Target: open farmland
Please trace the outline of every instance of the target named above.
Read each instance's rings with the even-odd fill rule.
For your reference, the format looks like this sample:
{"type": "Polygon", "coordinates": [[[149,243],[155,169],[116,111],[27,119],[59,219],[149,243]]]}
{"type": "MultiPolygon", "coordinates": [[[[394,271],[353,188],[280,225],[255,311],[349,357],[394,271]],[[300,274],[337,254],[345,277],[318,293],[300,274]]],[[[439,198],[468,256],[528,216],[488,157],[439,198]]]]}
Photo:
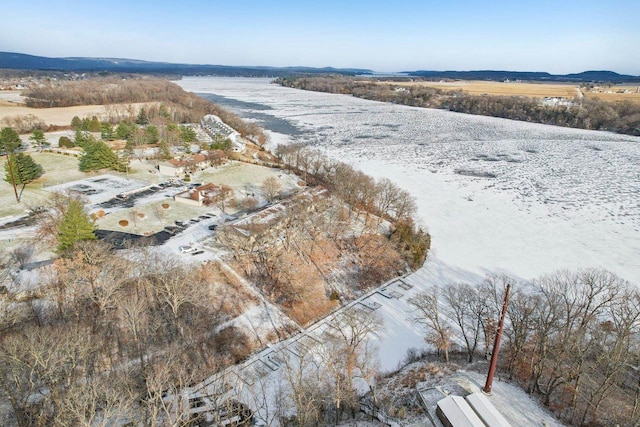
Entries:
{"type": "Polygon", "coordinates": [[[18,106],[24,104],[24,98],[21,94],[21,91],[15,90],[0,90],[0,106],[18,106]]]}
{"type": "Polygon", "coordinates": [[[148,103],[143,103],[104,105],[90,105],[66,107],[46,108],[32,108],[10,102],[4,102],[0,104],[0,120],[21,116],[33,115],[41,120],[47,125],[68,126],[75,115],[81,118],[96,116],[100,119],[106,119],[116,111],[127,111],[131,110],[135,114],[139,109],[148,103]]]}
{"type": "Polygon", "coordinates": [[[404,82],[379,82],[379,84],[389,84],[395,86],[423,86],[446,90],[460,90],[466,93],[474,95],[524,96],[531,97],[565,97],[572,98],[577,95],[578,84],[558,84],[530,83],[479,81],[460,81],[444,81],[434,82],[426,81],[404,82]]]}
{"type": "Polygon", "coordinates": [[[582,94],[587,98],[591,98],[609,102],[617,102],[628,101],[640,104],[640,93],[638,93],[638,85],[614,85],[600,89],[591,90],[581,89],[579,84],[551,83],[504,82],[484,81],[460,81],[422,81],[402,82],[382,81],[377,83],[381,85],[391,85],[395,87],[403,87],[424,86],[449,91],[460,91],[472,95],[513,96],[522,96],[536,98],[553,97],[574,98],[582,94]]]}
{"type": "Polygon", "coordinates": [[[530,278],[562,268],[606,268],[640,285],[640,266],[637,255],[640,251],[640,177],[637,172],[640,161],[640,138],[603,132],[586,131],[373,102],[346,96],[303,91],[270,85],[268,79],[214,78],[185,78],[179,85],[197,93],[215,93],[218,100],[245,117],[254,119],[271,131],[272,143],[298,141],[316,146],[331,156],[354,164],[375,177],[389,177],[414,195],[418,200],[419,214],[433,237],[432,259],[423,267],[431,273],[444,272],[453,280],[478,278],[489,272],[509,273],[522,278],[530,278]],[[272,129],[293,129],[287,135],[272,129]]]}
{"type": "Polygon", "coordinates": [[[585,96],[588,98],[598,99],[603,101],[614,102],[630,101],[636,103],[640,103],[640,85],[615,85],[608,88],[604,88],[599,90],[588,91],[584,92],[585,96]]]}

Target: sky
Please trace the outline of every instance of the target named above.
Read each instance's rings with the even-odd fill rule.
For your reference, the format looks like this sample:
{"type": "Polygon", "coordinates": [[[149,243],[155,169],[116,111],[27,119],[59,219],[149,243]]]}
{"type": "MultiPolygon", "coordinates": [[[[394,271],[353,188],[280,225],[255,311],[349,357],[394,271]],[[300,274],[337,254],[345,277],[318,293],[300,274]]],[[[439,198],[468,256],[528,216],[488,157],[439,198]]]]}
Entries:
{"type": "Polygon", "coordinates": [[[568,73],[589,70],[609,70],[640,76],[640,0],[591,1],[585,0],[492,1],[488,0],[399,0],[395,1],[327,0],[303,1],[281,0],[170,0],[104,0],[100,1],[8,0],[0,9],[0,50],[52,57],[110,57],[197,64],[293,66],[364,68],[377,71],[436,70],[480,70],[545,71],[553,73],[568,73]]]}

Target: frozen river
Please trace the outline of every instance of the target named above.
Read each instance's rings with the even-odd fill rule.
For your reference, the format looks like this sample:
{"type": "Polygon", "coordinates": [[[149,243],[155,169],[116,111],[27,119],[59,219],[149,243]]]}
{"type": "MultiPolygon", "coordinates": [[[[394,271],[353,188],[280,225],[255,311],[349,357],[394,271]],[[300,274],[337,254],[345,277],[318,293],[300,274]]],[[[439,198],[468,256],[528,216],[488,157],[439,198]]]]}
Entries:
{"type": "Polygon", "coordinates": [[[467,279],[476,280],[488,273],[498,272],[528,279],[560,269],[605,268],[640,286],[640,138],[602,132],[586,131],[366,101],[349,96],[301,91],[270,84],[268,79],[190,77],[178,82],[183,88],[213,100],[244,117],[257,122],[268,130],[272,143],[301,142],[312,144],[331,156],[352,164],[375,177],[388,177],[416,196],[421,221],[433,236],[433,247],[430,258],[418,275],[442,283],[467,279]]]}

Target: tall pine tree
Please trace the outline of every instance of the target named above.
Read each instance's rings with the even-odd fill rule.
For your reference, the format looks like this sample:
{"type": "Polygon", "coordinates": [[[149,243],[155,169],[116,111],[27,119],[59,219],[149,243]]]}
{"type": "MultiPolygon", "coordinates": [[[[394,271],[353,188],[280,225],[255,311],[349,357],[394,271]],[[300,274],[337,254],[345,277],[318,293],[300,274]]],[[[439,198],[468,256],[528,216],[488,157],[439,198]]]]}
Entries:
{"type": "Polygon", "coordinates": [[[8,160],[5,164],[5,180],[15,186],[22,185],[20,192],[15,195],[17,200],[19,203],[23,191],[26,185],[41,176],[44,172],[42,166],[37,163],[28,155],[21,153],[14,153],[9,156],[8,160]]]}
{"type": "Polygon", "coordinates": [[[9,127],[4,127],[0,132],[0,150],[4,156],[13,153],[21,144],[20,136],[13,128],[9,127]]]}
{"type": "Polygon", "coordinates": [[[0,151],[7,157],[8,172],[10,179],[9,183],[12,183],[17,202],[21,201],[20,200],[17,190],[12,163],[9,160],[9,155],[14,153],[17,148],[22,144],[18,133],[12,127],[5,127],[0,132],[0,151]]]}
{"type": "Polygon", "coordinates": [[[103,169],[110,169],[122,172],[126,170],[126,166],[110,148],[103,141],[92,141],[87,143],[83,146],[84,152],[79,161],[79,169],[84,172],[97,171],[103,169]]]}
{"type": "Polygon", "coordinates": [[[60,223],[57,228],[58,232],[57,238],[58,244],[56,248],[57,253],[61,253],[73,247],[76,242],[87,240],[94,240],[97,238],[94,232],[97,228],[89,216],[84,212],[82,204],[76,200],[72,200],[69,204],[67,209],[60,223]]]}

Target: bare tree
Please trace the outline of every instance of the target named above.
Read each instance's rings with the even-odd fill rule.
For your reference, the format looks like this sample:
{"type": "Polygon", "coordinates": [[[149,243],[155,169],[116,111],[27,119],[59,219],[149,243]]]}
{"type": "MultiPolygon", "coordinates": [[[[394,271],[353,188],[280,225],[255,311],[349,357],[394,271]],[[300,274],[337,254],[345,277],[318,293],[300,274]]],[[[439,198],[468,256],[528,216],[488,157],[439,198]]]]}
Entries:
{"type": "Polygon", "coordinates": [[[359,378],[365,381],[370,386],[373,382],[373,378],[377,371],[377,349],[373,347],[370,340],[372,336],[384,330],[382,321],[376,314],[355,309],[350,309],[335,317],[330,325],[332,333],[336,337],[328,339],[324,346],[323,357],[324,364],[331,378],[331,387],[333,391],[333,402],[336,408],[336,425],[339,421],[343,410],[350,409],[354,415],[357,405],[357,391],[354,382],[359,378]]]}
{"type": "Polygon", "coordinates": [[[147,348],[144,342],[150,319],[148,302],[144,296],[141,286],[137,286],[129,295],[125,294],[118,307],[117,315],[121,328],[128,332],[133,340],[141,371],[144,371],[146,366],[145,361],[147,352],[147,348]]]}
{"type": "Polygon", "coordinates": [[[160,222],[161,226],[164,226],[164,222],[166,217],[165,208],[164,210],[160,204],[154,207],[153,211],[152,211],[155,218],[160,222]]]}
{"type": "Polygon", "coordinates": [[[484,297],[472,286],[466,283],[449,284],[445,289],[444,294],[444,298],[452,318],[456,321],[458,327],[464,340],[468,358],[468,363],[472,363],[478,346],[483,329],[483,324],[487,311],[487,307],[484,297]]]}
{"type": "Polygon", "coordinates": [[[17,334],[13,334],[5,339],[0,349],[0,374],[0,386],[4,395],[8,397],[20,426],[33,425],[71,425],[73,421],[63,408],[68,393],[78,379],[87,373],[87,364],[93,350],[91,339],[87,339],[88,332],[81,326],[57,325],[44,327],[31,327],[17,334]]]}
{"type": "Polygon", "coordinates": [[[323,388],[325,371],[322,366],[314,357],[311,352],[303,347],[299,347],[297,354],[291,353],[287,353],[284,357],[284,364],[283,368],[286,387],[284,405],[290,405],[295,412],[295,425],[302,427],[313,425],[319,422],[321,415],[321,411],[325,403],[325,394],[323,388]]]}
{"type": "Polygon", "coordinates": [[[33,257],[35,249],[32,245],[21,245],[14,248],[11,252],[11,258],[16,264],[20,269],[24,269],[33,257]]]}
{"type": "Polygon", "coordinates": [[[106,427],[118,423],[125,423],[130,421],[134,416],[135,400],[133,390],[133,385],[130,380],[131,376],[115,375],[101,375],[90,378],[86,381],[73,384],[62,404],[62,410],[69,416],[69,420],[75,425],[87,427],[106,427]]]}
{"type": "Polygon", "coordinates": [[[225,204],[228,200],[228,199],[232,197],[234,192],[232,188],[228,186],[223,184],[220,188],[216,195],[210,202],[217,204],[223,213],[225,212],[225,204]]]}
{"type": "Polygon", "coordinates": [[[138,221],[142,218],[144,218],[144,214],[139,211],[139,210],[134,208],[129,211],[128,214],[129,219],[131,220],[134,225],[135,228],[139,227],[138,226],[138,221]]]}
{"type": "Polygon", "coordinates": [[[282,187],[281,183],[277,178],[273,176],[269,176],[263,181],[262,186],[262,190],[266,197],[268,201],[273,201],[278,194],[282,187]]]}
{"type": "Polygon", "coordinates": [[[251,407],[255,408],[254,417],[263,425],[269,427],[279,425],[279,420],[284,418],[283,412],[285,404],[285,390],[284,379],[278,375],[267,375],[257,378],[253,384],[249,385],[244,382],[238,381],[234,386],[238,393],[246,398],[251,407]]]}
{"type": "Polygon", "coordinates": [[[453,332],[444,319],[441,306],[442,302],[442,297],[440,288],[437,285],[432,287],[427,291],[420,293],[408,301],[415,309],[417,314],[413,321],[427,326],[428,332],[424,341],[435,346],[439,352],[443,350],[445,361],[449,363],[449,351],[452,345],[452,340],[453,332]]]}

